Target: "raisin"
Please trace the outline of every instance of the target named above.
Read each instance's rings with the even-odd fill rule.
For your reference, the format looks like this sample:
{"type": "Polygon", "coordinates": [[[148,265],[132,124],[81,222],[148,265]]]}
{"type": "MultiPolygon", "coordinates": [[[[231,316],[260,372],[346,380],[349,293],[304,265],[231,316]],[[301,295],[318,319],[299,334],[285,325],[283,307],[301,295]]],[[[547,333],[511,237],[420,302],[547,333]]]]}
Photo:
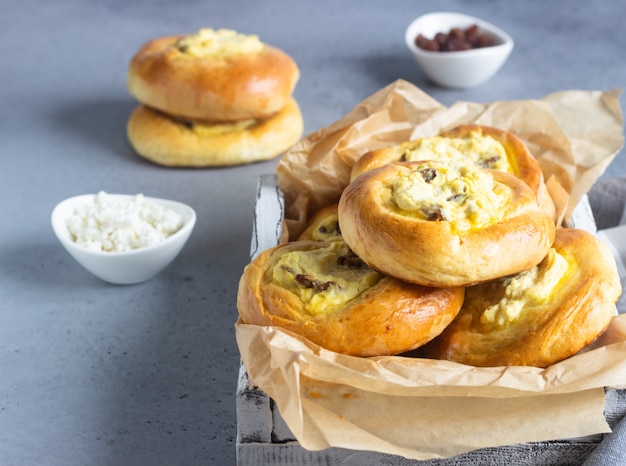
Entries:
{"type": "Polygon", "coordinates": [[[330,226],[326,225],[321,225],[318,229],[319,233],[326,234],[335,233],[339,235],[341,234],[340,228],[338,222],[336,222],[330,226]]]}
{"type": "Polygon", "coordinates": [[[464,199],[464,194],[457,194],[452,196],[451,196],[446,199],[449,202],[455,202],[461,200],[463,197],[464,199]]]}
{"type": "Polygon", "coordinates": [[[428,39],[420,33],[414,41],[419,48],[430,51],[460,51],[491,46],[495,45],[495,40],[489,35],[481,31],[477,25],[474,24],[465,29],[457,28],[452,28],[447,33],[439,32],[435,35],[433,39],[428,39]]]}
{"type": "Polygon", "coordinates": [[[491,157],[480,161],[479,166],[482,168],[490,168],[494,166],[500,160],[500,156],[493,156],[491,157]]]}
{"type": "Polygon", "coordinates": [[[424,36],[422,34],[418,35],[415,41],[416,45],[421,49],[433,51],[438,51],[439,49],[439,45],[436,40],[428,39],[424,36]]]}
{"type": "Polygon", "coordinates": [[[317,293],[325,291],[332,286],[335,285],[335,281],[320,282],[319,280],[311,278],[310,276],[303,274],[296,274],[295,277],[296,282],[302,286],[309,289],[313,289],[315,293],[317,293]]]}
{"type": "Polygon", "coordinates": [[[364,268],[365,264],[357,255],[351,254],[353,255],[347,255],[339,256],[337,261],[339,266],[346,266],[350,269],[359,269],[364,268]]]}
{"type": "Polygon", "coordinates": [[[451,34],[448,38],[446,42],[445,51],[460,51],[467,50],[471,48],[467,42],[462,35],[456,34],[451,34]]]}
{"type": "Polygon", "coordinates": [[[295,277],[296,282],[305,287],[306,288],[313,288],[313,286],[314,280],[308,276],[304,274],[296,274],[295,277]]]}
{"type": "Polygon", "coordinates": [[[442,221],[446,220],[443,212],[440,206],[435,206],[428,211],[424,212],[426,216],[427,220],[434,221],[442,221]]]}
{"type": "Polygon", "coordinates": [[[327,289],[336,284],[334,281],[329,281],[322,283],[318,282],[318,287],[316,288],[316,292],[326,291],[327,289]]]}
{"type": "Polygon", "coordinates": [[[447,39],[447,35],[444,33],[440,32],[435,35],[434,40],[437,42],[439,50],[441,50],[445,47],[447,39]]]}
{"type": "Polygon", "coordinates": [[[426,183],[430,183],[437,175],[437,170],[434,168],[426,168],[419,171],[422,177],[426,183]]]}
{"type": "Polygon", "coordinates": [[[182,40],[180,40],[176,43],[176,47],[181,53],[185,53],[188,49],[188,46],[183,43],[182,40]]]}

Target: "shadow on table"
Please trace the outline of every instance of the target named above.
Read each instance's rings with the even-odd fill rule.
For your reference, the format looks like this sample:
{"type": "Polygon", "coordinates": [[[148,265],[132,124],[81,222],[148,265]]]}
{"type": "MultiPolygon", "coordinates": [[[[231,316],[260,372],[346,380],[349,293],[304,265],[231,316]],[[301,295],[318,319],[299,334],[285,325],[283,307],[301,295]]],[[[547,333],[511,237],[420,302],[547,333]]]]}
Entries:
{"type": "MultiPolygon", "coordinates": [[[[172,265],[152,280],[149,287],[138,286],[134,291],[136,301],[149,300],[152,309],[143,311],[144,317],[136,322],[133,340],[114,351],[119,360],[114,367],[116,377],[111,382],[108,400],[102,399],[102,416],[109,429],[107,442],[114,441],[106,456],[106,465],[131,464],[136,460],[143,464],[234,464],[236,425],[234,397],[239,363],[239,355],[234,336],[234,324],[237,314],[232,283],[236,283],[241,271],[235,250],[239,241],[221,230],[210,242],[223,246],[208,253],[207,238],[198,238],[190,243],[172,265]]],[[[241,258],[248,256],[244,250],[241,258]]]]}
{"type": "MultiPolygon", "coordinates": [[[[65,380],[59,390],[74,388],[81,396],[74,401],[78,407],[74,418],[81,430],[94,464],[234,464],[236,425],[234,397],[239,366],[239,355],[234,336],[234,325],[237,315],[232,284],[238,281],[243,263],[247,258],[248,233],[234,234],[224,227],[219,229],[213,239],[197,237],[167,269],[147,283],[129,286],[109,285],[92,276],[73,260],[51,237],[50,242],[0,252],[0,265],[7,289],[28,290],[30,302],[39,302],[37,309],[27,309],[32,315],[51,320],[38,346],[51,345],[66,363],[50,369],[56,380],[65,380]],[[209,242],[219,245],[208,252],[209,242]],[[239,251],[242,241],[247,247],[239,251]]],[[[45,394],[60,404],[53,409],[67,410],[66,396],[51,391],[45,394]]],[[[47,376],[40,373],[37,377],[42,384],[47,376]]]]}
{"type": "Polygon", "coordinates": [[[406,54],[396,53],[392,53],[385,55],[381,54],[371,56],[363,57],[362,62],[365,72],[375,78],[380,88],[388,85],[399,79],[402,79],[412,83],[427,92],[431,88],[435,87],[420,70],[414,60],[407,52],[406,54]]]}
{"type": "Polygon", "coordinates": [[[132,112],[138,104],[131,97],[121,98],[94,97],[92,98],[68,102],[65,106],[53,109],[52,124],[59,126],[61,131],[69,134],[74,138],[87,140],[90,145],[94,144],[104,148],[107,152],[115,154],[121,158],[127,159],[144,164],[149,163],[136,155],[126,136],[126,125],[132,112]]]}

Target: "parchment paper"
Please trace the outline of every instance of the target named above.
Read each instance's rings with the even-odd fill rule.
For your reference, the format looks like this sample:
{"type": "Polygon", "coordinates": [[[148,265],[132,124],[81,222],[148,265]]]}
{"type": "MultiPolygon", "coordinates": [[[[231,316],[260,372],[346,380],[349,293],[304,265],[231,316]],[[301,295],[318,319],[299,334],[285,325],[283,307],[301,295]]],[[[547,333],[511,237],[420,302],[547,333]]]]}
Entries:
{"type": "Polygon", "coordinates": [[[568,91],[551,94],[540,100],[501,101],[484,104],[460,101],[449,107],[444,106],[408,82],[399,80],[367,98],[340,120],[305,137],[280,159],[276,171],[286,204],[286,225],[291,238],[297,236],[304,227],[309,216],[320,208],[337,200],[348,182],[353,163],[367,151],[397,144],[408,140],[436,135],[442,130],[449,129],[461,124],[474,123],[493,126],[511,131],[521,139],[539,162],[549,189],[562,219],[566,220],[583,195],[587,192],[623,146],[623,118],[619,105],[620,90],[602,91],[568,91]]]}
{"type": "MultiPolygon", "coordinates": [[[[371,358],[357,358],[330,352],[284,330],[236,323],[236,335],[243,362],[251,380],[274,400],[287,424],[304,449],[321,449],[332,447],[377,451],[418,459],[448,457],[474,449],[534,441],[570,438],[611,431],[604,417],[604,386],[626,386],[626,315],[615,317],[608,331],[590,349],[545,369],[530,367],[477,368],[449,362],[400,356],[371,358]]],[[[285,198],[285,240],[300,233],[310,215],[323,206],[336,201],[349,180],[351,167],[357,158],[369,150],[431,135],[463,123],[475,122],[511,130],[523,140],[539,161],[563,222],[623,146],[623,120],[618,101],[621,91],[570,91],[551,94],[543,99],[482,104],[461,101],[446,108],[409,83],[399,80],[364,100],[342,119],[304,138],[280,159],[276,172],[285,198]]]]}

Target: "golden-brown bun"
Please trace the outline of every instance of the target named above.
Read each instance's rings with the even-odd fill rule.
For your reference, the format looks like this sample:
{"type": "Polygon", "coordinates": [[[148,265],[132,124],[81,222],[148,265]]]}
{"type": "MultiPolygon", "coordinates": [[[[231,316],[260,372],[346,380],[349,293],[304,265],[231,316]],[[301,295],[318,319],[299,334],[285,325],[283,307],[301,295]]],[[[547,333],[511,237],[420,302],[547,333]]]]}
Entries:
{"type": "MultiPolygon", "coordinates": [[[[279,327],[297,334],[331,351],[357,356],[369,356],[398,354],[417,348],[438,335],[455,317],[463,301],[464,288],[445,288],[437,289],[408,284],[369,270],[349,249],[342,241],[325,242],[305,241],[295,241],[274,247],[263,252],[245,268],[239,283],[237,303],[241,321],[248,324],[279,327]],[[366,268],[363,272],[375,274],[375,282],[347,302],[334,305],[323,311],[313,312],[305,305],[299,295],[284,286],[274,278],[273,271],[280,260],[295,251],[309,254],[322,253],[321,263],[327,259],[342,264],[329,281],[327,276],[322,283],[313,276],[302,274],[290,276],[294,286],[309,287],[316,282],[321,289],[330,283],[329,287],[339,289],[334,283],[341,283],[341,275],[357,268],[366,268]]],[[[353,276],[349,283],[356,283],[353,276]]]]}
{"type": "Polygon", "coordinates": [[[127,132],[130,143],[139,155],[159,165],[181,167],[206,167],[244,164],[273,158],[288,149],[299,140],[303,131],[303,120],[299,107],[294,99],[290,98],[284,108],[276,114],[264,120],[234,123],[211,124],[177,119],[143,105],[138,106],[131,115],[127,127],[127,132]]]}
{"type": "Polygon", "coordinates": [[[621,286],[613,257],[606,247],[597,239],[583,230],[558,229],[553,247],[567,260],[567,270],[561,281],[553,288],[547,299],[524,306],[517,320],[501,326],[486,322],[481,323],[481,315],[488,306],[498,302],[504,291],[506,280],[499,280],[467,288],[465,302],[461,311],[453,323],[434,341],[425,348],[425,354],[429,357],[449,360],[476,366],[525,365],[546,367],[578,352],[602,334],[615,314],[615,304],[621,293],[621,286]]]}
{"type": "Polygon", "coordinates": [[[553,242],[555,231],[554,221],[538,205],[531,189],[520,179],[508,173],[465,166],[472,170],[491,174],[495,186],[504,193],[508,193],[509,199],[502,204],[497,217],[482,225],[460,230],[450,221],[440,218],[424,219],[411,212],[404,211],[393,201],[390,186],[395,180],[420,172],[426,167],[441,166],[442,170],[448,165],[444,162],[395,162],[365,172],[349,184],[342,193],[339,203],[339,222],[343,238],[353,251],[371,267],[402,280],[427,286],[466,286],[526,270],[542,260],[553,242]]]}
{"type": "Polygon", "coordinates": [[[225,57],[199,57],[185,55],[177,46],[177,42],[185,36],[169,36],[152,40],[143,45],[130,61],[127,82],[129,93],[142,103],[170,114],[185,118],[218,121],[224,121],[265,118],[279,111],[286,105],[299,77],[299,70],[293,59],[281,50],[265,44],[260,53],[242,53],[225,57]]]}
{"type": "MultiPolygon", "coordinates": [[[[477,136],[490,137],[502,145],[506,154],[511,173],[523,180],[533,190],[539,203],[550,216],[555,220],[556,214],[554,203],[548,192],[540,166],[522,141],[512,133],[497,128],[472,124],[458,126],[450,130],[444,131],[439,134],[440,137],[465,139],[477,136]]],[[[368,152],[358,159],[353,167],[351,175],[352,180],[362,173],[390,162],[401,161],[413,161],[418,159],[411,157],[411,151],[417,147],[422,140],[417,139],[394,146],[368,152]]],[[[491,168],[493,161],[487,160],[475,161],[485,168],[491,168]]]]}
{"type": "Polygon", "coordinates": [[[305,229],[297,239],[300,240],[325,241],[330,241],[343,240],[340,229],[338,219],[338,204],[335,203],[327,206],[321,209],[314,214],[309,221],[305,229]]]}

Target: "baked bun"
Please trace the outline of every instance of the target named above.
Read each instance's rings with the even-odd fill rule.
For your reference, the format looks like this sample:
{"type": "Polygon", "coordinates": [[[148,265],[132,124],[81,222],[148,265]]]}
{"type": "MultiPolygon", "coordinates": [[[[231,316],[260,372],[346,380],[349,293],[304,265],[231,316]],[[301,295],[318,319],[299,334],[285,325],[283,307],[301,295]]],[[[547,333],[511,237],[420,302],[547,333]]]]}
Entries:
{"type": "Polygon", "coordinates": [[[464,288],[429,288],[405,283],[383,275],[367,267],[348,247],[343,241],[322,242],[308,241],[293,241],[264,251],[246,266],[240,280],[237,301],[241,322],[248,324],[279,327],[299,335],[330,351],[357,356],[370,356],[399,354],[419,347],[438,335],[455,317],[463,301],[464,288]]]}
{"type": "Polygon", "coordinates": [[[338,209],[341,232],[344,239],[357,255],[371,267],[398,279],[427,286],[465,286],[516,273],[536,265],[544,258],[554,239],[555,227],[553,220],[539,206],[531,189],[517,177],[501,171],[477,168],[474,164],[457,161],[394,162],[368,171],[359,176],[346,187],[341,196],[338,209]]]}
{"type": "Polygon", "coordinates": [[[394,146],[368,152],[358,159],[352,169],[351,180],[364,172],[391,162],[402,161],[441,160],[450,160],[467,157],[478,166],[510,173],[523,180],[534,192],[540,205],[555,219],[556,215],[554,203],[547,190],[540,166],[522,141],[512,133],[496,128],[473,124],[459,126],[441,133],[437,136],[413,140],[394,146]]]}
{"type": "Polygon", "coordinates": [[[202,29],[196,34],[188,36],[170,36],[154,39],[143,45],[130,61],[127,83],[128,92],[143,104],[183,118],[216,121],[224,121],[266,118],[279,111],[286,105],[299,78],[299,70],[293,59],[283,51],[259,41],[257,36],[239,34],[231,30],[202,29]]]}
{"type": "Polygon", "coordinates": [[[467,288],[464,306],[454,322],[434,341],[423,349],[428,357],[450,360],[474,366],[527,365],[545,368],[578,352],[604,332],[616,311],[615,304],[621,293],[620,281],[613,257],[604,244],[586,231],[574,229],[558,229],[553,247],[545,258],[539,265],[519,274],[467,288]]]}
{"type": "Polygon", "coordinates": [[[130,116],[127,126],[127,133],[130,143],[138,154],[151,161],[164,166],[187,167],[209,167],[242,164],[270,159],[285,151],[298,141],[303,131],[303,120],[299,107],[294,99],[290,98],[279,112],[266,119],[235,122],[210,123],[176,118],[143,105],[138,106],[130,116]]]}
{"type": "Polygon", "coordinates": [[[321,209],[314,214],[309,221],[305,229],[298,238],[298,240],[325,241],[332,241],[343,240],[338,220],[338,204],[335,203],[327,206],[321,209]]]}

